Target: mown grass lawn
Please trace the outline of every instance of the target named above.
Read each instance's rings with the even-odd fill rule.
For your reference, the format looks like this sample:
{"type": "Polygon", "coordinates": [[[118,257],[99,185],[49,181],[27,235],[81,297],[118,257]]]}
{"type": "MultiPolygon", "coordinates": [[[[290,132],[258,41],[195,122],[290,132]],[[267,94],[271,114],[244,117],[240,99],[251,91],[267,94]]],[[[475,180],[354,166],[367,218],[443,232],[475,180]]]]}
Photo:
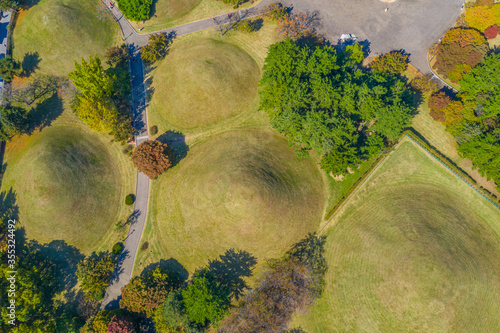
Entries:
{"type": "Polygon", "coordinates": [[[44,243],[54,240],[63,240],[69,244],[75,246],[84,253],[99,250],[109,250],[123,233],[116,230],[115,223],[128,217],[132,209],[124,204],[125,195],[134,193],[135,175],[131,162],[122,152],[122,146],[116,143],[110,143],[110,137],[92,132],[72,113],[65,111],[52,125],[30,136],[26,135],[15,139],[7,144],[4,160],[6,169],[1,186],[2,192],[11,189],[16,193],[20,219],[20,226],[25,228],[28,237],[44,243]]]}
{"type": "MultiPolygon", "coordinates": [[[[150,19],[143,22],[130,22],[136,30],[141,29],[140,33],[149,33],[189,23],[234,11],[233,6],[225,3],[219,0],[157,0],[154,4],[150,19]]],[[[238,9],[247,8],[258,4],[261,0],[245,1],[238,9]]]]}
{"type": "Polygon", "coordinates": [[[500,260],[500,211],[413,143],[406,140],[392,154],[341,210],[327,230],[326,254],[328,269],[324,293],[308,314],[296,317],[294,326],[301,326],[309,332],[496,332],[500,330],[500,302],[500,260]]]}
{"type": "Polygon", "coordinates": [[[28,54],[27,59],[39,59],[38,64],[39,70],[47,74],[66,75],[74,69],[74,60],[80,61],[81,57],[97,54],[102,56],[107,48],[123,42],[120,27],[114,21],[105,7],[100,0],[42,0],[28,10],[20,12],[13,35],[14,44],[13,57],[22,62],[28,54]]]}
{"type": "MultiPolygon", "coordinates": [[[[185,136],[187,155],[175,166],[153,182],[147,222],[142,242],[149,242],[149,248],[138,252],[135,272],[139,275],[142,267],[162,259],[176,259],[190,274],[231,248],[249,251],[263,265],[264,259],[280,257],[294,242],[317,229],[323,217],[326,198],[326,185],[315,159],[299,159],[284,139],[273,130],[265,113],[258,111],[259,101],[257,87],[268,46],[280,39],[275,34],[275,24],[264,20],[263,27],[252,35],[235,30],[222,37],[215,29],[180,37],[174,41],[168,56],[151,71],[151,78],[153,95],[148,110],[149,124],[159,126],[159,140],[185,136]]],[[[179,144],[173,141],[174,149],[179,144]]]]}
{"type": "Polygon", "coordinates": [[[324,201],[324,186],[317,166],[310,160],[297,158],[293,149],[288,147],[286,141],[267,129],[248,129],[227,131],[191,148],[187,157],[174,168],[153,182],[149,212],[148,230],[144,239],[150,243],[150,249],[140,258],[144,265],[156,260],[173,258],[177,260],[191,273],[230,248],[245,250],[259,259],[280,257],[288,247],[308,234],[316,230],[322,218],[324,201]]]}

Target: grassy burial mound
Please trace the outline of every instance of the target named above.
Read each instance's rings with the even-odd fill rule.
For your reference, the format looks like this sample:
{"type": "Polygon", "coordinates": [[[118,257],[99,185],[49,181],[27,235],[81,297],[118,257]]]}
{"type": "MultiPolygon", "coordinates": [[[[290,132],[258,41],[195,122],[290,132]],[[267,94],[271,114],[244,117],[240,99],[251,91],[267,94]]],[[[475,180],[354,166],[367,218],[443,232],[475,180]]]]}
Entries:
{"type": "Polygon", "coordinates": [[[102,55],[106,48],[116,45],[122,41],[119,25],[114,21],[100,0],[88,0],[84,1],[72,0],[43,0],[25,12],[21,12],[16,25],[13,36],[14,42],[14,57],[21,61],[26,58],[25,62],[32,66],[38,64],[39,69],[46,73],[58,75],[65,75],[75,68],[73,61],[95,53],[102,55]]]}
{"type": "Polygon", "coordinates": [[[500,332],[500,277],[500,211],[411,142],[406,140],[383,164],[341,211],[327,233],[326,256],[329,267],[324,294],[313,308],[310,314],[297,318],[295,325],[300,325],[311,332],[500,332]]]}
{"type": "Polygon", "coordinates": [[[152,243],[154,252],[162,258],[176,258],[190,273],[231,248],[245,250],[260,259],[277,257],[292,244],[302,238],[308,233],[316,230],[321,220],[324,200],[324,189],[318,168],[309,160],[299,160],[284,140],[265,130],[242,130],[226,132],[192,148],[187,157],[154,184],[152,195],[155,199],[150,206],[151,229],[148,233],[156,238],[152,243]]]}
{"type": "Polygon", "coordinates": [[[76,246],[84,252],[100,246],[109,232],[114,230],[114,225],[120,217],[123,217],[122,206],[123,192],[130,189],[130,183],[123,163],[124,155],[119,152],[115,146],[110,146],[109,142],[101,141],[100,136],[88,133],[76,127],[64,126],[53,126],[31,136],[19,138],[8,144],[5,159],[7,166],[1,189],[5,191],[12,187],[17,194],[17,203],[19,207],[21,226],[25,227],[28,238],[34,238],[42,242],[48,242],[52,240],[65,240],[68,244],[76,246]]]}
{"type": "Polygon", "coordinates": [[[254,111],[258,106],[257,86],[260,75],[260,71],[256,63],[249,54],[232,44],[207,38],[183,41],[174,44],[168,55],[155,71],[153,82],[154,92],[151,103],[150,112],[151,118],[150,123],[159,125],[160,132],[171,129],[180,130],[184,132],[194,132],[216,125],[224,125],[224,121],[248,111],[254,111]]]}

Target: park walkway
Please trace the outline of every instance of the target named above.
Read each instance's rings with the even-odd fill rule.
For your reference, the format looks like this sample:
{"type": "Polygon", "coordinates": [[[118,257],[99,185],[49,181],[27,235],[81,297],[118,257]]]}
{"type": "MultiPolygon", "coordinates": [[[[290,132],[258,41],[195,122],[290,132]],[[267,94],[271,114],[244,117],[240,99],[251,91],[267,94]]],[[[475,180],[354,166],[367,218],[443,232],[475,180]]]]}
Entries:
{"type": "MultiPolygon", "coordinates": [[[[136,193],[136,199],[133,213],[130,219],[130,228],[123,249],[101,305],[101,309],[109,309],[118,308],[122,288],[129,283],[132,276],[136,256],[146,221],[149,197],[150,179],[141,172],[137,172],[136,193]]],[[[134,121],[135,139],[137,146],[149,138],[146,103],[146,93],[144,79],[144,69],[139,49],[147,44],[149,34],[145,35],[138,34],[116,6],[109,8],[116,22],[120,25],[124,39],[128,47],[131,60],[130,62],[132,97],[132,104],[134,121]]],[[[214,17],[159,31],[170,36],[178,36],[216,27],[222,24],[230,23],[243,18],[247,18],[259,15],[262,8],[274,0],[264,0],[254,7],[214,17]]]]}

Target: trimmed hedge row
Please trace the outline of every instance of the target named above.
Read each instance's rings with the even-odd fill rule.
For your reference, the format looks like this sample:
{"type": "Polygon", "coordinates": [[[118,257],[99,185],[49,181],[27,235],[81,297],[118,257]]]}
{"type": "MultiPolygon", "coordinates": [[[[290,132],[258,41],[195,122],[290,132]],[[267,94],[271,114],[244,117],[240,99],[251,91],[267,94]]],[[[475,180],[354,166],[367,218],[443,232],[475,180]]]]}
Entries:
{"type": "Polygon", "coordinates": [[[500,203],[500,199],[482,187],[478,186],[476,181],[474,179],[461,169],[452,161],[443,154],[431,146],[424,140],[420,139],[420,134],[412,128],[409,129],[404,131],[400,139],[382,153],[373,164],[372,167],[365,171],[360,177],[332,209],[326,215],[325,220],[329,220],[344,203],[357,188],[363,184],[366,179],[381,162],[394,148],[401,139],[407,136],[429,152],[432,156],[440,161],[454,172],[458,176],[493,203],[498,208],[500,208],[496,203],[500,203]]]}
{"type": "Polygon", "coordinates": [[[496,203],[500,203],[500,199],[496,196],[481,186],[478,186],[477,182],[468,174],[460,168],[452,161],[440,152],[421,139],[417,131],[411,129],[404,132],[403,134],[405,134],[425,149],[434,157],[440,161],[446,166],[450,169],[458,176],[486,198],[492,202],[496,207],[500,209],[500,208],[496,203]]]}

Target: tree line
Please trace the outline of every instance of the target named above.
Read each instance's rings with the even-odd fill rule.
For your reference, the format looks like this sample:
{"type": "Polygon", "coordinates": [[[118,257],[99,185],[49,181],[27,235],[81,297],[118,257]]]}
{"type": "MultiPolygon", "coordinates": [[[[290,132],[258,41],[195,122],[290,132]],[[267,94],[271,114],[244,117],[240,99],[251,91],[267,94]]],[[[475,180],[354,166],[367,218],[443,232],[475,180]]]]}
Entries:
{"type": "Polygon", "coordinates": [[[349,169],[357,168],[360,163],[380,153],[383,148],[398,138],[406,127],[410,125],[412,117],[415,112],[414,99],[414,91],[399,73],[405,69],[407,57],[396,52],[385,55],[373,65],[373,69],[363,69],[360,65],[364,58],[364,53],[360,44],[348,45],[343,51],[337,52],[332,47],[321,45],[309,46],[288,38],[271,46],[264,67],[264,73],[260,83],[261,108],[267,112],[273,127],[288,138],[289,144],[296,148],[298,156],[308,156],[308,151],[313,150],[321,155],[321,167],[328,173],[335,175],[345,174],[349,169]]]}

